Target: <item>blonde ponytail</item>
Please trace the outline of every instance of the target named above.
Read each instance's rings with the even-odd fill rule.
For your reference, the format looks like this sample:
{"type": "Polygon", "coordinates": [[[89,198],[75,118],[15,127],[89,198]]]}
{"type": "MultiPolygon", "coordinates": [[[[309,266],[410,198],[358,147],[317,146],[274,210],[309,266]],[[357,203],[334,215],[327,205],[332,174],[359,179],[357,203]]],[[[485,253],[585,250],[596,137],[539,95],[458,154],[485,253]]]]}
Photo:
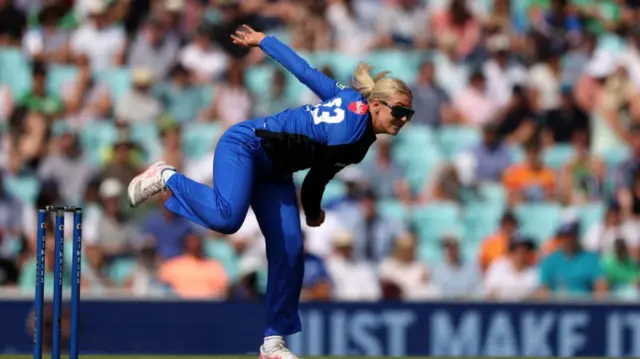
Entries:
{"type": "Polygon", "coordinates": [[[412,93],[406,84],[402,81],[396,78],[388,77],[389,71],[383,71],[377,74],[373,78],[371,75],[371,66],[365,63],[360,62],[353,74],[352,85],[354,89],[362,94],[365,99],[370,100],[376,99],[380,100],[384,100],[390,95],[394,93],[404,94],[412,98],[412,93]]]}

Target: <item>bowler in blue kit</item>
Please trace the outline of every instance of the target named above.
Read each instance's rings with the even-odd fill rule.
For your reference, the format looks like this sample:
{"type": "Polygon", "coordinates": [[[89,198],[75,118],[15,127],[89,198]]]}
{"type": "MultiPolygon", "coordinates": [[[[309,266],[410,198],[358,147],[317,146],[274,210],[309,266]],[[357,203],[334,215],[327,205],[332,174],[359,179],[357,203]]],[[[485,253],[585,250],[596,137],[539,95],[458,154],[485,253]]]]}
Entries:
{"type": "Polygon", "coordinates": [[[292,176],[295,171],[310,169],[304,180],[301,191],[301,201],[308,226],[317,227],[323,223],[325,215],[320,205],[324,190],[329,181],[344,167],[361,162],[378,134],[396,135],[413,114],[411,93],[406,84],[384,72],[372,77],[366,64],[361,63],[353,74],[353,88],[347,88],[313,68],[290,48],[275,38],[246,27],[230,37],[240,46],[258,47],[290,72],[321,99],[321,103],[285,110],[276,114],[239,123],[228,129],[219,140],[215,151],[213,169],[213,188],[197,182],[177,172],[174,167],[162,161],[155,162],[144,172],[132,180],[128,189],[129,203],[135,207],[160,191],[168,189],[172,195],[164,206],[173,212],[214,231],[229,234],[236,232],[242,225],[249,207],[254,211],[265,238],[268,263],[267,306],[265,339],[260,351],[260,359],[296,359],[295,355],[287,349],[283,337],[301,331],[298,307],[304,270],[302,235],[296,191],[292,176]]]}

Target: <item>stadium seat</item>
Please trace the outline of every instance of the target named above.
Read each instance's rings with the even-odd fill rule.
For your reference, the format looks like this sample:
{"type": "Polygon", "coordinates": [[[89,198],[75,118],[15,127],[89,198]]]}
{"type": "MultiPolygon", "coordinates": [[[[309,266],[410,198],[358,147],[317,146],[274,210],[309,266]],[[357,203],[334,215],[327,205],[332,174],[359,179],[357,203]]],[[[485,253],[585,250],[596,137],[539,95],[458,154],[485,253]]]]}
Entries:
{"type": "Polygon", "coordinates": [[[523,204],[516,207],[515,212],[520,224],[520,230],[522,234],[529,236],[539,244],[542,243],[553,236],[561,222],[561,209],[559,205],[555,203],[532,203],[530,204],[523,204]]]}
{"type": "Polygon", "coordinates": [[[95,77],[97,81],[106,85],[109,89],[114,103],[119,102],[122,97],[131,89],[131,75],[129,69],[123,68],[112,68],[101,70],[95,73],[95,77]]]}
{"type": "Polygon", "coordinates": [[[3,181],[3,187],[8,193],[20,201],[27,204],[34,204],[40,192],[40,183],[38,179],[35,175],[22,175],[18,176],[4,176],[3,181]]]}
{"type": "Polygon", "coordinates": [[[480,196],[480,200],[492,206],[500,207],[503,212],[507,206],[507,194],[505,188],[501,184],[497,183],[484,183],[479,185],[478,189],[480,196]]]}
{"type": "Polygon", "coordinates": [[[185,156],[190,159],[198,159],[208,154],[214,150],[217,138],[220,134],[221,128],[218,124],[210,122],[198,122],[196,123],[190,123],[183,128],[182,138],[182,142],[185,156]]]}
{"type": "Polygon", "coordinates": [[[544,150],[542,154],[542,158],[545,165],[550,167],[555,170],[559,170],[563,165],[567,163],[575,156],[575,152],[574,148],[570,145],[555,145],[544,150]]]}
{"type": "Polygon", "coordinates": [[[108,277],[117,285],[122,285],[133,273],[136,267],[136,263],[135,259],[131,258],[118,258],[113,260],[109,268],[108,277]]]}
{"type": "Polygon", "coordinates": [[[420,150],[415,149],[411,151],[401,153],[401,157],[393,158],[396,162],[406,170],[406,178],[413,193],[416,194],[422,191],[425,187],[433,178],[439,165],[443,163],[442,155],[438,152],[436,147],[427,147],[420,150]]]}
{"type": "Polygon", "coordinates": [[[377,202],[376,207],[379,214],[384,217],[404,222],[409,218],[409,210],[401,202],[391,199],[382,199],[377,202]]]}
{"type": "Polygon", "coordinates": [[[12,92],[14,97],[18,98],[30,90],[32,84],[31,75],[31,64],[21,51],[19,48],[0,47],[0,84],[4,84],[8,85],[12,92]]]}
{"type": "Polygon", "coordinates": [[[388,51],[376,51],[369,54],[364,60],[373,67],[373,72],[375,73],[386,70],[391,71],[391,76],[396,77],[411,84],[415,79],[418,71],[419,61],[419,57],[415,56],[410,56],[407,52],[390,50],[388,51]]]}
{"type": "Polygon", "coordinates": [[[474,243],[478,243],[497,230],[501,218],[503,214],[504,207],[500,204],[480,201],[475,201],[464,206],[464,224],[466,236],[465,237],[465,242],[474,243]]]}
{"type": "Polygon", "coordinates": [[[581,235],[585,235],[591,227],[591,226],[604,220],[604,217],[606,209],[603,203],[599,202],[595,203],[591,203],[584,205],[579,208],[579,213],[580,229],[581,235]]]}
{"type": "Polygon", "coordinates": [[[322,206],[330,202],[343,197],[346,193],[346,187],[342,181],[336,180],[331,180],[327,185],[324,192],[322,199],[322,206]]]}
{"type": "Polygon", "coordinates": [[[80,131],[80,142],[91,163],[95,165],[101,165],[104,161],[103,155],[104,151],[109,149],[117,141],[117,129],[114,123],[111,119],[104,119],[92,122],[91,122],[82,127],[80,131]]]}
{"type": "Polygon", "coordinates": [[[162,145],[158,133],[158,127],[156,123],[151,121],[146,121],[144,122],[135,122],[130,125],[130,132],[131,140],[141,146],[144,152],[144,156],[143,160],[146,162],[159,157],[162,152],[162,145]]]}
{"type": "Polygon", "coordinates": [[[274,70],[274,66],[270,64],[266,64],[264,65],[255,66],[248,68],[245,72],[245,85],[250,92],[255,95],[259,94],[270,89],[273,78],[274,70]]]}
{"type": "Polygon", "coordinates": [[[59,65],[52,65],[49,70],[47,78],[47,88],[49,92],[56,93],[60,93],[65,85],[75,80],[78,75],[78,71],[77,67],[73,66],[59,65]]]}
{"type": "Polygon", "coordinates": [[[434,131],[430,126],[414,123],[409,122],[404,126],[402,131],[395,137],[395,142],[402,144],[407,142],[414,143],[418,143],[424,145],[431,144],[435,142],[435,138],[434,131]]]}
{"type": "Polygon", "coordinates": [[[464,150],[468,149],[480,142],[481,138],[480,133],[475,129],[470,127],[454,126],[445,126],[440,129],[438,135],[440,146],[445,157],[450,160],[454,158],[459,153],[464,150]]]}
{"type": "Polygon", "coordinates": [[[358,59],[350,55],[338,52],[331,52],[328,51],[324,52],[318,52],[309,56],[309,61],[312,66],[320,70],[325,66],[329,66],[333,72],[336,80],[346,85],[350,85],[352,75],[358,64],[358,59]]]}
{"type": "Polygon", "coordinates": [[[427,205],[415,208],[412,214],[412,222],[415,227],[421,243],[432,241],[439,241],[447,233],[463,234],[462,218],[460,208],[455,203],[447,202],[436,202],[427,205]]]}

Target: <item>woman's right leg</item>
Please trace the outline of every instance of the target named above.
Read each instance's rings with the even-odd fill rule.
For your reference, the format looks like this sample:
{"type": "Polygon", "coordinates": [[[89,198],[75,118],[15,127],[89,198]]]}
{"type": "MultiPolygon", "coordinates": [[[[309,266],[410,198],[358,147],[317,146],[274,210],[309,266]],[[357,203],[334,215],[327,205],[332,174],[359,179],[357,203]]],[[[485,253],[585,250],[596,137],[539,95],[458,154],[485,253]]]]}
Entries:
{"type": "MultiPolygon", "coordinates": [[[[171,190],[172,195],[165,204],[166,208],[173,212],[205,227],[220,233],[229,234],[236,232],[244,221],[249,206],[253,184],[254,168],[253,158],[249,148],[237,141],[223,136],[216,147],[213,168],[213,188],[193,180],[177,172],[171,175],[164,185],[171,190]]],[[[159,173],[155,173],[153,166],[131,182],[129,193],[131,198],[133,192],[144,193],[146,187],[151,187],[145,183],[139,184],[146,181],[154,185],[153,180],[164,181],[159,173]]],[[[143,201],[150,196],[144,196],[143,201]]],[[[142,202],[136,201],[136,205],[142,202]]]]}

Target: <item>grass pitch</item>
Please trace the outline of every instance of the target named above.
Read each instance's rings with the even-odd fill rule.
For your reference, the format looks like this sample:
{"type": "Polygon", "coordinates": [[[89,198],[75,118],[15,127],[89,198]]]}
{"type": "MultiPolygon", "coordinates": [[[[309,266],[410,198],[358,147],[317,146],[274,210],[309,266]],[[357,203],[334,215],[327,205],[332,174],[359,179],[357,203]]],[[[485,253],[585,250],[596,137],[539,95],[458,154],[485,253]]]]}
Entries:
{"type": "MultiPolygon", "coordinates": [[[[80,356],[81,359],[251,359],[256,359],[259,355],[231,356],[174,356],[168,355],[166,356],[162,355],[140,356],[139,355],[131,356],[95,355],[80,356]]],[[[0,359],[32,359],[32,355],[0,355],[0,359]]],[[[341,357],[341,359],[387,359],[390,357],[347,357],[349,358],[341,357]]],[[[335,359],[338,357],[305,357],[302,359],[335,359]]],[[[425,357],[408,357],[406,358],[395,358],[398,359],[428,359],[425,357]]],[[[43,359],[49,359],[49,356],[43,354],[43,359]]],[[[61,359],[68,359],[68,357],[62,354],[61,359]]],[[[430,357],[429,359],[438,359],[436,358],[430,357]]],[[[465,359],[463,358],[456,358],[459,359],[465,359]]]]}

